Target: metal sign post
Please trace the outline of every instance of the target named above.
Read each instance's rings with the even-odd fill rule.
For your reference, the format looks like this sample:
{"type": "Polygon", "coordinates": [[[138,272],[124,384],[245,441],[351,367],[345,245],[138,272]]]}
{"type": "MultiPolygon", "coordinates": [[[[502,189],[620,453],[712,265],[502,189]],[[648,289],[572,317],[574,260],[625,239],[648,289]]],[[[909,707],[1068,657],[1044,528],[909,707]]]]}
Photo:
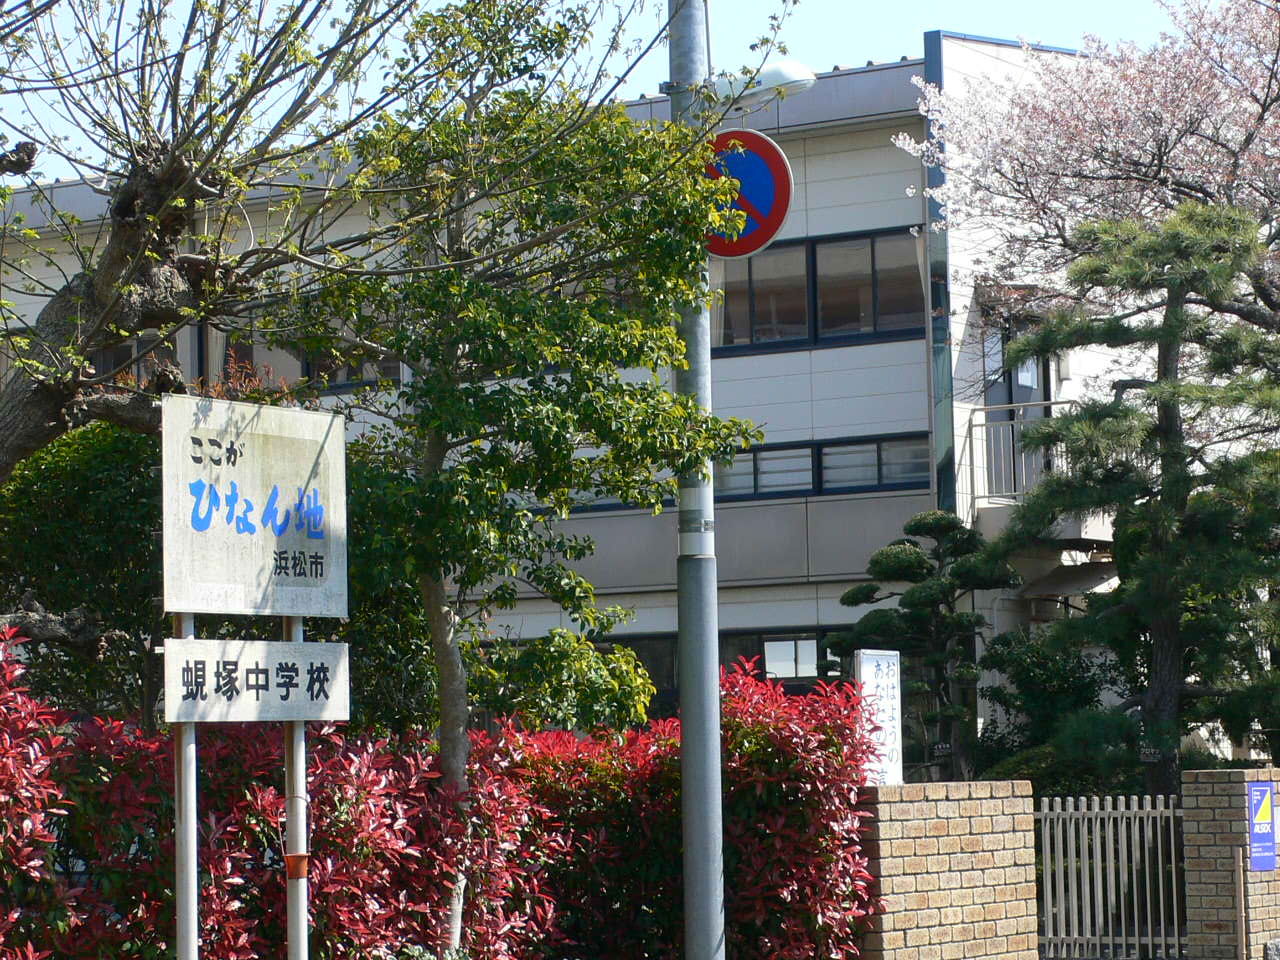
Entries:
{"type": "MultiPolygon", "coordinates": [[[[309,888],[308,879],[309,847],[306,731],[304,720],[286,722],[285,763],[286,810],[286,834],[285,857],[286,863],[288,960],[308,960],[308,908],[309,888]]],[[[302,617],[285,617],[282,623],[285,642],[302,643],[304,639],[302,617]]]]}
{"type": "MultiPolygon", "coordinates": [[[[177,949],[179,960],[197,960],[199,947],[198,928],[197,827],[198,814],[196,789],[197,757],[195,728],[193,723],[177,723],[174,727],[175,757],[175,846],[177,949]]],[[[186,613],[174,616],[175,634],[185,638],[194,638],[194,614],[186,613]]]]}
{"type": "Polygon", "coordinates": [[[173,395],[162,400],[165,608],[184,612],[175,618],[175,637],[165,644],[165,718],[175,729],[177,960],[198,959],[196,722],[271,721],[285,722],[286,867],[288,960],[306,960],[308,953],[308,822],[306,721],[349,719],[349,686],[346,645],[303,643],[303,616],[347,616],[345,423],[339,415],[173,395]],[[281,615],[284,642],[196,640],[193,613],[281,615]]]}

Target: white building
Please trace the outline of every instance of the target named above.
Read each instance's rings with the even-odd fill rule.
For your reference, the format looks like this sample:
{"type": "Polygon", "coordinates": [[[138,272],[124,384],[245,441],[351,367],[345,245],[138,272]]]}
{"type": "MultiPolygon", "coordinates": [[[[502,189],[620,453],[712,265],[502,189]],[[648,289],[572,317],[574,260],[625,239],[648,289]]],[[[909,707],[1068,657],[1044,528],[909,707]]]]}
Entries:
{"type": "MultiPolygon", "coordinates": [[[[748,116],[744,124],[774,137],[789,157],[796,182],[791,211],[776,242],[759,256],[713,264],[713,280],[724,289],[724,303],[713,315],[713,402],[716,413],[751,419],[765,431],[765,442],[717,472],[716,537],[720,582],[721,661],[760,656],[768,674],[804,685],[824,676],[824,638],[859,616],[837,602],[842,591],[865,575],[869,555],[899,535],[907,518],[935,506],[955,511],[988,534],[997,533],[1020,494],[1047,466],[1018,453],[1019,421],[1049,414],[1054,403],[1078,396],[1082,381],[1101,358],[1075,354],[1054,364],[1000,373],[1000,340],[983,334],[981,305],[962,275],[978,240],[959,229],[930,230],[937,214],[924,194],[930,172],[890,142],[896,133],[925,136],[913,76],[947,87],[988,77],[995,83],[1015,82],[1026,55],[1018,43],[932,31],[924,36],[924,57],[822,73],[813,89],[748,116]]],[[[566,526],[595,540],[596,553],[579,567],[596,586],[600,601],[630,607],[636,618],[615,635],[640,653],[661,691],[659,710],[674,706],[676,615],[674,510],[660,516],[614,507],[581,512],[566,526]]],[[[999,630],[1055,613],[1055,598],[1084,591],[1110,578],[1107,523],[1067,524],[1055,549],[1021,559],[1027,588],[982,599],[987,619],[999,630]]],[[[498,626],[530,637],[567,623],[555,604],[530,596],[498,626]]],[[[667,99],[634,103],[633,114],[642,119],[667,117],[667,99]]]]}

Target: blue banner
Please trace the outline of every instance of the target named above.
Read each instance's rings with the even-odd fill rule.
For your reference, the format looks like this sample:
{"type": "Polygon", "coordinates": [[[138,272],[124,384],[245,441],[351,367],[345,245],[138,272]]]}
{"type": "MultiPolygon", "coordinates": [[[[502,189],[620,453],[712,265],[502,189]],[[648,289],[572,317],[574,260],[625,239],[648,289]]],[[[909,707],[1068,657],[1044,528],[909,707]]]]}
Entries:
{"type": "Polygon", "coordinates": [[[1276,869],[1276,845],[1274,827],[1274,785],[1270,783],[1250,783],[1249,788],[1250,840],[1250,858],[1249,869],[1256,871],[1270,871],[1276,869]]]}

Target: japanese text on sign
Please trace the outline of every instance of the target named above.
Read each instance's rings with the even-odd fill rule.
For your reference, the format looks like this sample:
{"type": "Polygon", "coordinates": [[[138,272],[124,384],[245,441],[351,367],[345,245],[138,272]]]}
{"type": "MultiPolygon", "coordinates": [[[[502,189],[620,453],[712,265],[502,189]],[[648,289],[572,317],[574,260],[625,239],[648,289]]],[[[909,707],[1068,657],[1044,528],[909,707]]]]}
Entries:
{"type": "Polygon", "coordinates": [[[165,609],[187,612],[320,616],[346,616],[345,426],[341,416],[184,396],[166,396],[163,401],[165,609]]]}
{"type": "Polygon", "coordinates": [[[318,720],[347,720],[349,711],[348,651],[345,644],[169,639],[165,645],[165,717],[167,722],[188,722],[318,720]]]}
{"type": "Polygon", "coordinates": [[[868,783],[887,785],[903,783],[902,750],[900,655],[895,651],[861,650],[855,652],[855,676],[859,681],[872,718],[878,727],[873,736],[879,756],[868,768],[868,783]]]}

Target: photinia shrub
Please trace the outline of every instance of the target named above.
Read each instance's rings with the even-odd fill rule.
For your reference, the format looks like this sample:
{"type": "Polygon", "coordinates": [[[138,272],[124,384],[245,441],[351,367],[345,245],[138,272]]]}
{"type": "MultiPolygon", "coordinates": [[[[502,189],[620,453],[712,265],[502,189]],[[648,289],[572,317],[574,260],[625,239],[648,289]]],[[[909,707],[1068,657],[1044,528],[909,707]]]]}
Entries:
{"type": "Polygon", "coordinates": [[[65,813],[62,789],[53,776],[54,765],[70,751],[66,738],[57,731],[59,714],[33,698],[17,683],[25,669],[16,652],[19,641],[13,628],[0,629],[0,960],[30,960],[48,955],[34,946],[51,927],[66,923],[73,892],[57,881],[50,860],[56,819],[65,813]]]}
{"type": "MultiPolygon", "coordinates": [[[[474,736],[470,791],[462,798],[441,789],[432,742],[421,736],[350,740],[332,728],[313,729],[310,770],[312,953],[320,959],[437,957],[447,944],[447,903],[454,884],[466,883],[465,948],[473,960],[569,960],[679,958],[682,932],[678,722],[667,719],[640,730],[586,737],[503,728],[497,737],[474,736]]],[[[171,957],[173,861],[172,741],[118,720],[96,719],[71,726],[14,684],[22,668],[8,646],[0,650],[0,960],[171,957]]],[[[858,933],[879,904],[870,893],[857,799],[871,745],[859,697],[846,685],[795,698],[743,667],[723,677],[726,883],[730,953],[741,960],[855,956],[858,933]]],[[[202,955],[212,960],[278,958],[285,938],[283,743],[279,726],[216,725],[199,729],[199,822],[202,955]]]]}

